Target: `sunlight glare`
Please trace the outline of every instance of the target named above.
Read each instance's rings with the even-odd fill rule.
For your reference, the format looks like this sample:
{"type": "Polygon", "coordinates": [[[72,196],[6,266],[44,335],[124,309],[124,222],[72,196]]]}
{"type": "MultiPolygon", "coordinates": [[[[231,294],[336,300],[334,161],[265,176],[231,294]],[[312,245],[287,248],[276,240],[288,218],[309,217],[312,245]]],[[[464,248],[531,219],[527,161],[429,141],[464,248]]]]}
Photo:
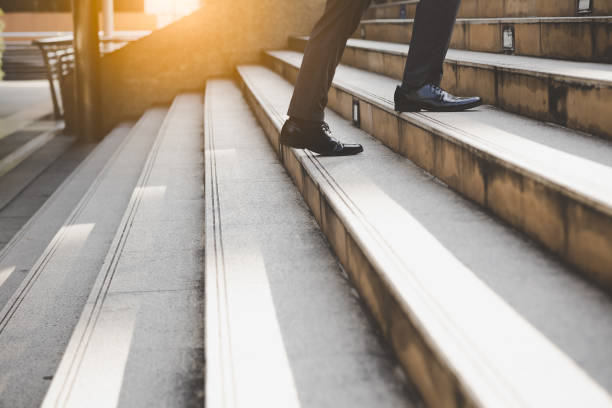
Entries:
{"type": "Polygon", "coordinates": [[[182,17],[190,14],[202,6],[204,0],[145,0],[145,13],[157,15],[160,26],[166,25],[182,17]]]}
{"type": "Polygon", "coordinates": [[[15,270],[17,266],[13,266],[9,267],[0,269],[0,285],[1,287],[15,270]]]}

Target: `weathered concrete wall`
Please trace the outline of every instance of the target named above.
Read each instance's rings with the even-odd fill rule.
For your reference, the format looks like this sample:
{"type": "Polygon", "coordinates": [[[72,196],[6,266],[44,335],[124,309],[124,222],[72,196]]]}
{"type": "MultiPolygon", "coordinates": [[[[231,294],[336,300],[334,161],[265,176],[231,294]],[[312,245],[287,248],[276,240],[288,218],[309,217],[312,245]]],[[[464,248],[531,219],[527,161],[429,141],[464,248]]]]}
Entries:
{"type": "Polygon", "coordinates": [[[139,117],[148,107],[157,104],[168,104],[180,91],[203,90],[206,79],[214,77],[227,77],[233,75],[236,64],[255,63],[259,61],[262,50],[286,47],[289,35],[307,35],[323,10],[325,0],[207,0],[200,10],[140,40],[104,57],[102,63],[103,116],[106,131],[122,119],[139,117]]]}
{"type": "MultiPolygon", "coordinates": [[[[21,13],[7,13],[2,17],[6,24],[5,31],[10,32],[67,31],[72,31],[73,27],[73,19],[71,13],[46,12],[25,12],[21,13]]],[[[123,30],[155,30],[157,27],[157,16],[152,14],[148,14],[132,12],[115,12],[115,29],[120,31],[123,30]]],[[[102,13],[99,17],[100,27],[102,27],[102,13]]]]}

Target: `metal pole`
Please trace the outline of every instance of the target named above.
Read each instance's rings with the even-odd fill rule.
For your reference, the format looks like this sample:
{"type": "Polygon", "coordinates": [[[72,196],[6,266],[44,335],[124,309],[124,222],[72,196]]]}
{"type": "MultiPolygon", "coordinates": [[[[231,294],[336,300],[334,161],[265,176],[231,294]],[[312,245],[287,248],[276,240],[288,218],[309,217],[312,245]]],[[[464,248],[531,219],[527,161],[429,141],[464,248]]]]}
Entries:
{"type": "MultiPolygon", "coordinates": [[[[103,19],[104,37],[109,39],[112,38],[114,31],[114,4],[113,0],[103,0],[103,19]]],[[[112,43],[107,43],[105,46],[105,50],[108,52],[112,52],[112,43]]]]}
{"type": "Polygon", "coordinates": [[[98,0],[72,0],[74,28],[75,74],[75,105],[78,137],[82,140],[89,141],[97,140],[100,135],[100,113],[101,109],[100,90],[100,58],[98,26],[98,0]]]}

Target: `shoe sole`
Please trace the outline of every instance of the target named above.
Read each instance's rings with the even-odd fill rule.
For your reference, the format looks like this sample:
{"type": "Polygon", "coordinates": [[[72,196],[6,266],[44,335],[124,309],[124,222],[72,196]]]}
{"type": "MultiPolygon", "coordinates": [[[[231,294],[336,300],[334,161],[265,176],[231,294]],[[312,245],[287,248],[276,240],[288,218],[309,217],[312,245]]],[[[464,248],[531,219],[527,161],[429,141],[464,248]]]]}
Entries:
{"type": "Polygon", "coordinates": [[[307,146],[301,145],[294,145],[286,143],[283,143],[281,140],[281,145],[297,149],[306,149],[311,151],[312,152],[324,157],[329,157],[350,156],[358,154],[363,152],[364,150],[362,146],[361,149],[359,149],[349,153],[331,154],[326,154],[318,152],[314,150],[313,150],[307,146]]]}
{"type": "Polygon", "coordinates": [[[397,105],[396,103],[395,110],[397,112],[418,112],[422,110],[432,112],[458,112],[468,110],[482,105],[482,101],[479,101],[464,105],[445,108],[433,108],[421,105],[422,106],[408,105],[397,105]]]}
{"type": "Polygon", "coordinates": [[[350,153],[338,154],[324,154],[311,149],[311,148],[303,144],[295,143],[288,141],[283,138],[281,138],[280,143],[281,145],[297,149],[306,149],[312,151],[312,152],[320,155],[321,156],[329,157],[336,156],[348,156],[355,155],[360,153],[364,151],[363,146],[362,148],[350,153]]]}
{"type": "Polygon", "coordinates": [[[335,157],[350,156],[359,154],[363,152],[364,150],[362,146],[360,149],[353,151],[349,153],[331,154],[324,154],[313,151],[315,153],[319,154],[320,156],[327,157],[335,157]]]}

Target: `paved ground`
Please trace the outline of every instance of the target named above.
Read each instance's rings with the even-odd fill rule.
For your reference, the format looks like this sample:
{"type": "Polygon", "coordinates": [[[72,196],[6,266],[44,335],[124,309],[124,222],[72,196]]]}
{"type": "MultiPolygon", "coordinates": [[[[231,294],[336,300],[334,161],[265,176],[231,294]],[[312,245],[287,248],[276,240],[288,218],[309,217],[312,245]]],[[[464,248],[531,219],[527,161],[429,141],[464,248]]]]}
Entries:
{"type": "Polygon", "coordinates": [[[31,106],[51,99],[48,80],[32,80],[30,81],[0,81],[0,118],[5,118],[31,106]]]}
{"type": "Polygon", "coordinates": [[[81,146],[72,148],[73,138],[59,134],[41,147],[39,145],[27,147],[44,133],[62,126],[61,122],[50,120],[49,115],[52,111],[52,106],[49,85],[46,80],[33,80],[29,81],[0,81],[0,250],[38,209],[84,157],[92,146],[81,146]],[[12,157],[16,152],[25,149],[26,153],[18,158],[12,157]],[[66,158],[59,163],[54,162],[65,154],[66,158]]]}

